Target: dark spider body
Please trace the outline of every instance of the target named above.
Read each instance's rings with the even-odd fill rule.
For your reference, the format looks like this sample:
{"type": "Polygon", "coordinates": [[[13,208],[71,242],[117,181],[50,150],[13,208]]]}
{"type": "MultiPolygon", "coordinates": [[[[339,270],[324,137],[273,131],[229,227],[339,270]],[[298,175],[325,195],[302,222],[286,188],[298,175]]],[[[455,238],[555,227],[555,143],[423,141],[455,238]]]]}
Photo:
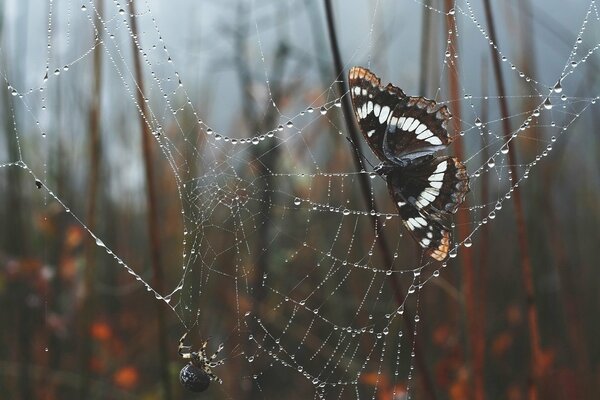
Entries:
{"type": "Polygon", "coordinates": [[[217,350],[212,356],[208,357],[206,351],[208,341],[204,341],[201,347],[198,351],[191,351],[191,346],[184,345],[184,341],[187,335],[187,331],[179,340],[178,353],[184,359],[191,361],[183,367],[180,372],[180,382],[186,389],[195,392],[204,392],[209,386],[211,381],[215,381],[222,384],[222,380],[212,372],[212,368],[223,364],[225,360],[214,361],[224,346],[220,345],[217,350]]]}

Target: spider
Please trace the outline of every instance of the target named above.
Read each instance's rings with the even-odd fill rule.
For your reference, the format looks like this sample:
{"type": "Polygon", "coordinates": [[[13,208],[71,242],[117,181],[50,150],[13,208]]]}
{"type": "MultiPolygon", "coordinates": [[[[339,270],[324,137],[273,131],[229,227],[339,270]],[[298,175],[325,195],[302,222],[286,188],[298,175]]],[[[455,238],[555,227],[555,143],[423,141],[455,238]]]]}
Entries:
{"type": "Polygon", "coordinates": [[[186,332],[179,341],[178,352],[181,357],[186,360],[191,361],[183,367],[180,372],[180,383],[187,389],[194,392],[202,392],[207,389],[211,381],[215,381],[222,384],[222,380],[212,372],[212,368],[223,364],[225,360],[214,361],[219,353],[223,348],[223,344],[219,345],[215,353],[209,358],[206,353],[208,340],[204,341],[202,345],[198,351],[191,351],[191,346],[183,345],[188,332],[186,332]]]}

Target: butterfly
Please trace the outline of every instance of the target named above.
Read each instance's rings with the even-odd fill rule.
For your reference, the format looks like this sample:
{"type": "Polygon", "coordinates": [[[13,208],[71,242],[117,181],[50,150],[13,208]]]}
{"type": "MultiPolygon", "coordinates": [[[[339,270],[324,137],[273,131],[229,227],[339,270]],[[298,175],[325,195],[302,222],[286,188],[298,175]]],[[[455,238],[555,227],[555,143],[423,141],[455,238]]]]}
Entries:
{"type": "Polygon", "coordinates": [[[445,128],[451,116],[446,106],[438,106],[435,101],[420,97],[406,96],[402,90],[390,83],[383,88],[377,76],[366,68],[354,67],[349,70],[350,91],[354,112],[365,140],[381,162],[374,170],[386,180],[388,189],[404,225],[428,256],[439,261],[445,260],[451,247],[452,235],[447,223],[449,216],[456,212],[469,190],[469,179],[465,166],[455,157],[433,155],[444,149],[453,141],[445,128]]]}

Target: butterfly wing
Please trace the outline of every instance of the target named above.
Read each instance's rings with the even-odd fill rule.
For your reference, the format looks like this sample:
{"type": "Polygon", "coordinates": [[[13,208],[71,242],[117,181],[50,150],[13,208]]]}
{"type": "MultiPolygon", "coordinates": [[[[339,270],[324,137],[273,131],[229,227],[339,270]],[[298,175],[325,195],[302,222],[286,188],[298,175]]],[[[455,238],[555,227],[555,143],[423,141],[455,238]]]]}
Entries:
{"type": "Polygon", "coordinates": [[[349,72],[350,90],[354,111],[364,138],[378,158],[386,164],[385,172],[389,190],[405,226],[430,257],[442,261],[447,257],[451,244],[451,233],[444,223],[447,217],[456,211],[469,190],[468,177],[465,167],[456,157],[433,157],[433,153],[443,149],[453,141],[446,130],[447,122],[451,116],[446,106],[438,106],[435,101],[420,97],[407,97],[401,89],[390,84],[382,88],[379,78],[366,68],[354,67],[349,72]]]}
{"type": "Polygon", "coordinates": [[[428,255],[440,261],[446,258],[451,244],[451,234],[444,222],[450,214],[455,212],[464,199],[469,190],[468,175],[465,167],[457,158],[449,157],[428,158],[418,164],[396,169],[387,175],[388,189],[397,207],[404,224],[414,238],[425,250],[428,255]]]}
{"type": "Polygon", "coordinates": [[[369,146],[381,161],[385,161],[386,157],[384,153],[383,145],[384,137],[388,127],[388,122],[392,112],[395,108],[406,96],[401,89],[389,84],[386,88],[380,86],[380,79],[366,68],[358,67],[352,67],[349,72],[349,81],[351,97],[354,111],[362,133],[369,146]]]}
{"type": "Polygon", "coordinates": [[[390,117],[382,147],[386,158],[393,162],[402,164],[404,160],[414,160],[421,157],[426,156],[443,149],[450,144],[452,140],[446,129],[447,123],[451,116],[446,106],[438,106],[435,101],[419,97],[406,97],[404,101],[397,103],[390,117]]]}
{"type": "Polygon", "coordinates": [[[410,97],[405,95],[401,89],[389,83],[386,87],[381,87],[380,78],[366,68],[358,67],[353,67],[349,73],[350,90],[354,111],[363,135],[369,145],[380,160],[384,161],[388,160],[402,165],[406,159],[411,160],[433,153],[444,148],[452,141],[447,132],[446,125],[451,116],[446,107],[437,105],[435,101],[426,99],[422,97],[410,97]]]}

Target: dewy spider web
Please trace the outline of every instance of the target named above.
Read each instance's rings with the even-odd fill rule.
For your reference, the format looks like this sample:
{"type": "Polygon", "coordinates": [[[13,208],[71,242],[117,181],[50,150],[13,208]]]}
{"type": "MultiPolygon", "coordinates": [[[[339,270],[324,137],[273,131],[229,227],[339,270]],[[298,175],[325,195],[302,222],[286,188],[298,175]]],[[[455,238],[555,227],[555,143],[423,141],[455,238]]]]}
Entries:
{"type": "MultiPolygon", "coordinates": [[[[533,77],[510,51],[490,41],[483,19],[483,10],[466,1],[457,1],[451,14],[456,20],[460,44],[450,41],[447,48],[432,49],[436,90],[418,94],[414,80],[419,73],[417,39],[399,27],[411,14],[430,12],[435,24],[443,25],[446,13],[434,3],[378,1],[376,8],[347,11],[337,19],[346,54],[346,67],[366,63],[386,82],[391,81],[411,95],[425,95],[462,112],[461,132],[452,132],[466,149],[472,192],[468,197],[469,237],[459,238],[448,262],[436,263],[423,258],[403,229],[382,180],[371,171],[354,171],[338,96],[328,56],[312,57],[303,46],[306,38],[293,34],[315,28],[296,16],[321,17],[317,2],[305,6],[296,1],[264,5],[236,3],[239,26],[229,25],[217,34],[233,39],[234,49],[220,50],[227,41],[219,37],[196,57],[210,57],[198,78],[192,70],[182,71],[185,52],[165,37],[159,4],[140,2],[135,17],[143,29],[138,37],[132,37],[128,4],[112,3],[101,18],[93,2],[69,2],[66,23],[53,17],[59,5],[48,2],[48,45],[57,45],[62,34],[71,47],[76,23],[93,27],[94,38],[63,65],[48,47],[45,77],[28,88],[18,86],[3,65],[2,75],[14,98],[14,132],[19,148],[19,159],[9,159],[2,151],[3,169],[21,168],[41,183],[49,197],[87,229],[86,222],[47,181],[48,149],[59,134],[51,134],[47,115],[54,101],[47,95],[59,81],[69,81],[71,71],[91,65],[90,53],[100,45],[111,77],[122,86],[118,95],[125,96],[130,118],[141,113],[130,53],[130,41],[134,39],[149,83],[146,88],[148,113],[144,116],[163,158],[169,165],[181,204],[183,248],[182,260],[169,260],[170,269],[181,263],[180,281],[166,293],[159,293],[96,232],[87,231],[98,244],[145,287],[170,306],[185,329],[195,329],[224,343],[231,360],[215,372],[226,380],[249,380],[253,389],[267,397],[284,392],[283,382],[293,382],[297,397],[375,397],[389,389],[398,396],[411,389],[415,365],[415,342],[420,318],[419,303],[443,268],[450,268],[461,246],[470,247],[481,227],[497,219],[516,186],[522,186],[559,139],[573,131],[578,120],[598,98],[594,95],[580,96],[586,64],[596,64],[599,45],[594,39],[600,18],[595,0],[589,2],[587,10],[571,14],[580,27],[570,53],[538,58],[562,67],[533,77]],[[498,105],[492,81],[471,79],[484,73],[479,61],[492,48],[508,78],[511,134],[520,151],[519,176],[511,176],[498,105]],[[463,99],[444,103],[448,67],[458,62],[463,99]],[[372,177],[370,197],[381,207],[376,214],[360,197],[359,175],[372,177]],[[215,90],[209,101],[198,99],[186,82],[198,79],[203,90],[215,90]],[[391,244],[393,265],[385,265],[379,242],[384,238],[391,244]],[[38,164],[29,143],[42,140],[46,162],[38,164]],[[492,200],[481,198],[478,188],[488,178],[492,200]],[[390,277],[401,283],[401,296],[390,287],[390,277]],[[378,58],[389,57],[396,67],[389,69],[378,58]],[[326,84],[318,83],[318,67],[325,71],[326,84]],[[415,322],[411,327],[401,317],[406,311],[415,322]],[[452,60],[450,46],[457,46],[459,58],[452,60]],[[360,35],[348,31],[348,26],[361,26],[360,35]],[[372,229],[372,216],[379,217],[381,224],[372,229]],[[249,90],[239,105],[235,95],[249,90]],[[236,71],[216,74],[223,65],[236,71]]],[[[126,142],[114,147],[116,168],[123,168],[122,154],[134,151],[134,144],[126,142]]],[[[360,142],[361,152],[373,162],[369,149],[360,142]]],[[[232,23],[228,10],[220,22],[232,23]]],[[[220,5],[211,5],[211,12],[220,13],[220,5]]]]}

